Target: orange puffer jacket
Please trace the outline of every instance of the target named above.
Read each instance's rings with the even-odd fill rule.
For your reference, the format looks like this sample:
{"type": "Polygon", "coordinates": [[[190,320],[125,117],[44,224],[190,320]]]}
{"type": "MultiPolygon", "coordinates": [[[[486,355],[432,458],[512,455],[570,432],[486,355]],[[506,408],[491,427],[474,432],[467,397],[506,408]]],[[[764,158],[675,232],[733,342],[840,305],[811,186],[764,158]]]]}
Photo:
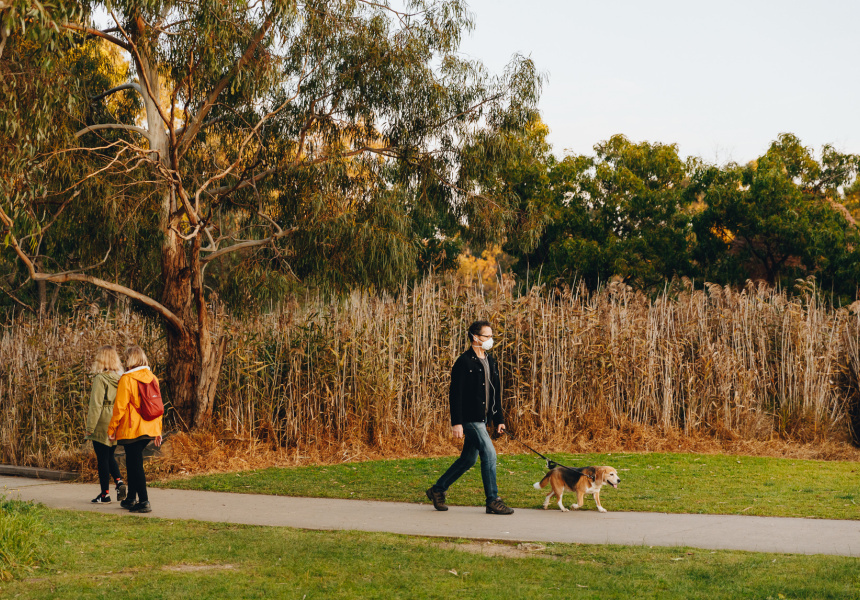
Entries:
{"type": "Polygon", "coordinates": [[[135,439],[144,436],[156,437],[162,434],[162,417],[160,416],[150,421],[143,420],[138,411],[140,404],[138,382],[148,383],[156,379],[148,367],[138,367],[127,372],[119,379],[112,417],[108,429],[108,435],[118,440],[135,439]]]}

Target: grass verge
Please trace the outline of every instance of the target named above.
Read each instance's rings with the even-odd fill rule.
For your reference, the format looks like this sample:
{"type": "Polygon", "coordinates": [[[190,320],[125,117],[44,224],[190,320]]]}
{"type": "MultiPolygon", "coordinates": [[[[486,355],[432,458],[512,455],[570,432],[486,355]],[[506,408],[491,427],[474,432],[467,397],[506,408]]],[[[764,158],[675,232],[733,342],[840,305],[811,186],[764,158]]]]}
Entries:
{"type": "MultiPolygon", "coordinates": [[[[601,495],[603,505],[610,511],[635,511],[710,514],[737,514],[767,516],[860,519],[860,497],[856,485],[860,464],[848,461],[821,461],[740,456],[660,453],[623,454],[555,454],[551,458],[569,466],[610,465],[617,468],[622,481],[618,489],[605,488],[601,495]]],[[[154,485],[172,488],[296,496],[415,502],[427,502],[423,492],[452,464],[453,457],[361,462],[336,465],[265,469],[232,473],[213,474],[161,481],[154,485]]],[[[542,462],[533,455],[499,455],[497,471],[500,494],[513,507],[540,508],[545,494],[531,486],[545,474],[542,462]]],[[[477,464],[449,490],[449,503],[456,505],[480,505],[484,500],[479,470],[477,464]]],[[[593,510],[595,505],[589,496],[585,507],[593,510]]],[[[576,499],[567,495],[564,502],[569,505],[576,499]]]]}
{"type": "Polygon", "coordinates": [[[0,499],[0,581],[7,581],[31,572],[44,557],[46,550],[44,543],[45,533],[41,518],[44,512],[42,508],[29,503],[15,500],[0,499]]]}
{"type": "Polygon", "coordinates": [[[528,552],[510,546],[355,532],[325,532],[140,518],[39,509],[46,543],[53,555],[29,578],[0,584],[0,598],[148,599],[265,598],[333,599],[374,598],[547,598],[777,598],[860,599],[860,579],[855,558],[684,549],[556,544],[530,545],[528,552]]]}

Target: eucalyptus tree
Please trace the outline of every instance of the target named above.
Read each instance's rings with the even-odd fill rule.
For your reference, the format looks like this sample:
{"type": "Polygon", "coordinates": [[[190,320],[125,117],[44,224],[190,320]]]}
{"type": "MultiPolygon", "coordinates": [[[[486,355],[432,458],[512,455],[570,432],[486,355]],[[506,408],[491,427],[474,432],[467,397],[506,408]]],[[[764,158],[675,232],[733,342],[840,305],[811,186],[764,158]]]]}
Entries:
{"type": "MultiPolygon", "coordinates": [[[[44,174],[40,169],[40,155],[45,149],[59,147],[71,134],[63,119],[56,119],[58,113],[76,105],[87,94],[77,83],[61,77],[67,67],[64,55],[69,46],[52,25],[55,19],[71,20],[83,17],[84,10],[79,4],[47,0],[42,3],[26,0],[0,0],[0,196],[1,206],[19,212],[25,208],[39,211],[33,202],[39,202],[45,189],[41,182],[44,174]]],[[[0,291],[19,305],[31,308],[15,294],[23,283],[6,254],[0,254],[0,291]]],[[[21,242],[30,245],[37,262],[41,263],[42,248],[39,239],[23,234],[21,242]]],[[[37,283],[40,308],[44,308],[46,286],[43,280],[37,283]]],[[[8,246],[10,239],[6,237],[4,245],[8,246]]]]}
{"type": "MultiPolygon", "coordinates": [[[[462,58],[457,51],[461,36],[473,19],[461,1],[409,0],[397,8],[386,0],[226,1],[118,0],[85,4],[83,15],[58,10],[44,27],[62,40],[67,54],[97,42],[102,51],[119,50],[132,66],[127,77],[106,89],[95,89],[93,73],[67,68],[65,78],[87,92],[88,102],[56,112],[72,133],[41,148],[38,158],[39,172],[45,174],[38,194],[53,201],[36,212],[28,202],[34,194],[4,195],[0,213],[8,246],[33,281],[86,283],[131,298],[158,314],[166,325],[169,395],[183,424],[191,428],[209,423],[227,338],[214,327],[205,271],[228,259],[232,268],[243,269],[239,256],[288,275],[321,272],[370,285],[388,285],[412,270],[418,242],[411,228],[413,221],[456,223],[470,195],[456,185],[460,146],[482,128],[487,119],[523,119],[536,100],[539,84],[530,61],[516,57],[505,74],[492,78],[480,64],[462,58]],[[98,232],[105,257],[57,272],[44,267],[37,253],[44,236],[63,234],[53,225],[65,213],[98,232]],[[156,281],[132,281],[128,270],[103,268],[121,248],[141,244],[158,257],[156,281]],[[105,211],[80,210],[80,198],[99,203],[118,225],[102,232],[105,211]],[[107,106],[118,97],[126,108],[139,101],[139,115],[121,114],[107,106]],[[108,14],[110,23],[97,27],[90,14],[108,14]],[[76,175],[56,178],[57,171],[76,175]]],[[[26,34],[13,22],[10,37],[26,34]]]]}

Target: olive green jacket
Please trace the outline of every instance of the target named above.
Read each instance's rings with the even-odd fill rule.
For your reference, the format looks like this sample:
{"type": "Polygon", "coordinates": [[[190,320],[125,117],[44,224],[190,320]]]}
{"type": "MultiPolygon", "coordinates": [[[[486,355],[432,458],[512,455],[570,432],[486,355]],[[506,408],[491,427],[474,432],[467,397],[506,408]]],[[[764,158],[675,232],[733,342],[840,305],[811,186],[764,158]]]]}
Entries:
{"type": "Polygon", "coordinates": [[[86,439],[110,446],[115,445],[116,441],[110,441],[108,437],[108,427],[112,417],[119,378],[119,374],[111,372],[105,372],[94,375],[92,388],[86,420],[86,429],[87,435],[86,439]]]}

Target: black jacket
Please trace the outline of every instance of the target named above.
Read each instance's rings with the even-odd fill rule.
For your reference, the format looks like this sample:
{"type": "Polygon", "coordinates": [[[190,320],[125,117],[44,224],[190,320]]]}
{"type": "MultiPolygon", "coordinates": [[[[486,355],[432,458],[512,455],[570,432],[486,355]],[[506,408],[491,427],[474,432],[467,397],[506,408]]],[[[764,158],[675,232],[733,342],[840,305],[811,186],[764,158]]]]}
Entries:
{"type": "Polygon", "coordinates": [[[460,355],[452,367],[451,376],[451,383],[449,395],[452,426],[469,422],[478,422],[491,421],[496,425],[504,424],[504,417],[501,400],[501,388],[498,364],[492,355],[487,354],[487,358],[490,369],[490,380],[491,386],[489,400],[489,407],[485,412],[485,379],[483,365],[473,349],[469,348],[466,352],[460,355]]]}

